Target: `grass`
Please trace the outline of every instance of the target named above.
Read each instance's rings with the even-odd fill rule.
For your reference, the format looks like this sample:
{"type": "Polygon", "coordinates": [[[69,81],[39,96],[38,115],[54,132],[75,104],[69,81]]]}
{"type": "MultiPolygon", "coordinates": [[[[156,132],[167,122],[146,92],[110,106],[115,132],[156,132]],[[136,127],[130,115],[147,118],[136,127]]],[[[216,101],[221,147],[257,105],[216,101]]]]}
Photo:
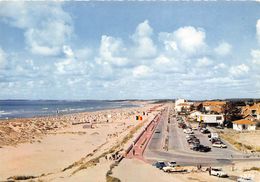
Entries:
{"type": "Polygon", "coordinates": [[[260,167],[252,167],[248,169],[244,169],[243,171],[245,172],[248,171],[252,171],[252,170],[260,172],[260,167]]]}
{"type": "Polygon", "coordinates": [[[118,164],[117,160],[116,162],[115,162],[112,164],[111,164],[109,169],[106,174],[106,181],[109,182],[120,182],[120,179],[116,178],[110,175],[114,174],[112,172],[113,168],[117,166],[118,164]]]}
{"type": "Polygon", "coordinates": [[[121,180],[115,177],[110,176],[106,176],[106,182],[121,182],[121,180]]]}
{"type": "Polygon", "coordinates": [[[98,164],[100,159],[104,157],[108,154],[113,153],[116,151],[118,151],[120,147],[127,143],[133,136],[137,131],[138,130],[143,126],[145,122],[142,122],[135,127],[124,137],[122,141],[111,148],[107,151],[103,153],[97,157],[88,161],[84,163],[82,159],[80,162],[77,162],[68,167],[63,170],[64,171],[73,167],[76,166],[80,165],[79,168],[78,168],[72,172],[72,175],[76,173],[81,170],[86,169],[90,167],[95,166],[98,164]]]}
{"type": "Polygon", "coordinates": [[[25,180],[37,178],[38,177],[32,176],[18,175],[20,176],[13,176],[8,178],[8,180],[25,180]]]}
{"type": "Polygon", "coordinates": [[[241,151],[246,150],[254,151],[256,152],[260,152],[260,147],[255,147],[251,145],[244,144],[240,142],[236,142],[238,141],[234,140],[238,137],[234,134],[230,133],[219,133],[221,138],[222,138],[231,144],[237,149],[241,151]]]}

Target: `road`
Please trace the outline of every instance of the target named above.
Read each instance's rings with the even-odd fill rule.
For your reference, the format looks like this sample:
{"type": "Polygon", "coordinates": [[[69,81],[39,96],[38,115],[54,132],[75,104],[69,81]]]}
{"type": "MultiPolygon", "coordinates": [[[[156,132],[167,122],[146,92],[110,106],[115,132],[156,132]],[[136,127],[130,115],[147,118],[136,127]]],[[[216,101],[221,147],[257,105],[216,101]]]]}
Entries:
{"type": "MultiPolygon", "coordinates": [[[[173,114],[172,111],[168,112],[165,112],[158,124],[156,129],[144,153],[144,158],[148,161],[165,160],[169,161],[173,160],[177,162],[178,164],[183,165],[199,165],[197,164],[206,165],[223,165],[231,163],[234,161],[243,160],[260,160],[260,158],[253,158],[240,152],[235,150],[230,146],[226,143],[228,147],[226,149],[220,148],[215,148],[211,147],[211,144],[208,140],[207,134],[203,134],[198,131],[194,131],[196,137],[200,139],[201,144],[208,146],[210,146],[213,151],[206,153],[193,151],[189,149],[189,146],[185,138],[186,134],[184,134],[182,129],[178,128],[178,124],[176,118],[171,116],[169,121],[169,113],[173,114]],[[168,146],[168,150],[164,149],[166,136],[169,136],[168,146]],[[169,129],[169,133],[166,129],[168,125],[169,129]]],[[[169,109],[171,108],[169,105],[169,109]]]]}

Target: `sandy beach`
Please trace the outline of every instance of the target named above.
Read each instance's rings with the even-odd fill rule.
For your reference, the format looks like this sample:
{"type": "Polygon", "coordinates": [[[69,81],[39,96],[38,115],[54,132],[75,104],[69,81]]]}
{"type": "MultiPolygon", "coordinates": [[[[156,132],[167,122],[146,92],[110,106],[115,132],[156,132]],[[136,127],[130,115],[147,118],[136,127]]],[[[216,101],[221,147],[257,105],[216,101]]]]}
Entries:
{"type": "Polygon", "coordinates": [[[49,117],[21,119],[15,119],[8,121],[4,121],[0,123],[0,180],[15,179],[9,177],[20,176],[31,176],[31,179],[40,179],[44,181],[60,181],[61,177],[63,181],[96,181],[106,181],[105,177],[110,165],[113,161],[105,159],[103,155],[97,163],[91,167],[86,167],[89,161],[105,153],[109,155],[107,151],[114,152],[118,150],[122,152],[124,148],[131,144],[131,138],[126,141],[125,137],[132,131],[137,131],[154,117],[158,111],[143,115],[143,112],[147,113],[147,111],[155,105],[151,104],[146,104],[141,107],[116,109],[92,112],[89,112],[49,117]],[[136,115],[142,115],[143,121],[136,121],[136,115]],[[125,145],[120,145],[124,138],[125,145]],[[92,171],[94,167],[100,169],[92,171]],[[96,179],[98,176],[99,180],[96,179]]]}

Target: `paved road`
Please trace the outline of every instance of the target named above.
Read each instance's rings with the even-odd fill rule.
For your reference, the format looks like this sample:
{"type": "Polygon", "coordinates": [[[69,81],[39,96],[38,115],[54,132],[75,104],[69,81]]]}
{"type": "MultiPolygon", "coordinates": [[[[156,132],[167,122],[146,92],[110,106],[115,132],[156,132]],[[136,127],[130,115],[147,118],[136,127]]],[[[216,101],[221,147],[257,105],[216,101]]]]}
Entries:
{"type": "Polygon", "coordinates": [[[148,146],[149,150],[161,150],[163,146],[161,145],[163,145],[164,135],[165,133],[161,131],[164,131],[165,125],[166,125],[164,121],[167,119],[168,114],[167,112],[163,112],[161,118],[160,116],[159,122],[155,131],[150,141],[148,146]]]}
{"type": "Polygon", "coordinates": [[[145,159],[149,161],[162,160],[174,160],[181,165],[195,165],[199,164],[204,165],[222,165],[230,163],[236,160],[260,160],[259,158],[255,159],[251,158],[247,158],[247,156],[235,150],[229,145],[227,149],[213,148],[211,147],[211,143],[208,140],[207,134],[203,134],[198,131],[195,131],[195,135],[201,140],[201,144],[209,146],[212,148],[212,152],[205,153],[197,152],[190,150],[185,138],[186,134],[183,133],[182,129],[178,128],[176,118],[171,117],[170,122],[168,124],[169,111],[162,118],[156,129],[156,134],[155,132],[149,143],[147,148],[144,153],[145,159]],[[166,135],[169,135],[169,144],[168,151],[163,150],[164,140],[166,135]],[[169,134],[166,130],[167,124],[169,127],[169,134]]]}

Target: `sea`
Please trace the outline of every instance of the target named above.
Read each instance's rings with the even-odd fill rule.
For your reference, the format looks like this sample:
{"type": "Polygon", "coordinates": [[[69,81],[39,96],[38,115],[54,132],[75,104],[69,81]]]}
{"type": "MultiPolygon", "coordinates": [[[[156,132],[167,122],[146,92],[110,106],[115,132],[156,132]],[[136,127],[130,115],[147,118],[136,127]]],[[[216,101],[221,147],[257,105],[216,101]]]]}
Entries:
{"type": "Polygon", "coordinates": [[[96,111],[100,110],[120,108],[130,107],[134,107],[138,106],[128,101],[112,101],[90,100],[80,100],[76,101],[66,100],[0,100],[0,119],[23,118],[33,117],[46,116],[61,115],[66,114],[83,112],[88,111],[96,111]]]}

